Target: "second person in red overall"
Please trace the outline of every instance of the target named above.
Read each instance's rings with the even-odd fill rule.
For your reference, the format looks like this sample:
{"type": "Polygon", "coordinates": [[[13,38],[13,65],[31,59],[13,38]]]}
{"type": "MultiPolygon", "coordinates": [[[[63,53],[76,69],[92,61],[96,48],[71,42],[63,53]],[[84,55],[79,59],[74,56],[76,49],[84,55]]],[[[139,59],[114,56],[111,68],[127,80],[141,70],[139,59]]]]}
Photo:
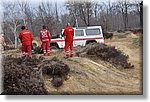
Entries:
{"type": "Polygon", "coordinates": [[[50,55],[50,46],[51,38],[50,33],[46,28],[45,24],[42,28],[42,30],[40,32],[40,38],[42,42],[43,55],[46,56],[46,53],[49,57],[50,55]]]}
{"type": "Polygon", "coordinates": [[[67,23],[67,26],[64,30],[65,46],[66,56],[69,56],[67,57],[72,56],[70,57],[74,56],[73,47],[73,42],[74,34],[74,30],[70,25],[70,23],[67,23]],[[71,53],[70,55],[69,49],[70,48],[71,53]]]}
{"type": "Polygon", "coordinates": [[[22,46],[22,54],[25,55],[26,53],[27,50],[29,55],[32,59],[32,50],[31,45],[33,40],[33,36],[31,32],[24,27],[26,26],[22,26],[21,28],[22,30],[19,35],[19,39],[21,40],[22,46]]]}

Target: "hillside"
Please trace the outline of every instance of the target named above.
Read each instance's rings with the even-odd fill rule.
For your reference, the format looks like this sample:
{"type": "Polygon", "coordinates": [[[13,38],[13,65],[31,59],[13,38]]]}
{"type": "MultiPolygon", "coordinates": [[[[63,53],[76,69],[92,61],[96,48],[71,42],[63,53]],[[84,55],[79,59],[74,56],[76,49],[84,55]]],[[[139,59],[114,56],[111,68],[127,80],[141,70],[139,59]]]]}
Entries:
{"type": "MultiPolygon", "coordinates": [[[[120,66],[113,65],[113,63],[101,59],[97,56],[92,56],[88,55],[84,52],[86,47],[88,49],[89,44],[85,47],[76,47],[75,50],[76,55],[74,57],[66,58],[65,57],[65,53],[63,49],[57,50],[51,50],[51,56],[49,57],[42,57],[42,61],[40,59],[42,55],[38,54],[35,54],[32,61],[37,64],[33,66],[31,63],[26,65],[27,69],[29,66],[40,73],[42,73],[42,75],[40,75],[40,80],[43,84],[42,88],[43,87],[48,93],[45,94],[142,94],[143,92],[142,87],[143,89],[142,82],[142,69],[143,71],[142,62],[142,48],[140,44],[140,40],[141,34],[125,33],[121,35],[116,33],[115,33],[113,38],[111,39],[106,39],[104,43],[108,46],[115,46],[116,49],[122,52],[128,56],[129,60],[129,62],[135,67],[131,68],[124,68],[120,66]],[[46,65],[51,67],[55,67],[53,66],[54,64],[57,69],[57,65],[60,65],[60,69],[62,63],[62,66],[68,66],[69,70],[63,80],[63,84],[58,87],[55,87],[51,81],[55,78],[51,75],[43,73],[40,69],[46,68],[46,65]],[[61,64],[58,63],[60,62],[61,64]]],[[[9,50],[4,52],[4,57],[8,57],[17,59],[24,60],[21,56],[21,51],[19,50],[9,50]]],[[[5,70],[8,63],[4,59],[4,70],[5,70]]],[[[25,64],[26,63],[31,60],[26,60],[25,64]]],[[[14,63],[19,63],[14,60],[14,63]]],[[[18,62],[21,63],[22,66],[22,62],[18,62]]],[[[11,71],[11,68],[7,68],[10,69],[11,71]]],[[[7,94],[7,91],[6,93],[3,94],[7,94]]],[[[20,65],[15,65],[18,66],[20,65]]],[[[61,67],[64,68],[66,67],[61,67]]]]}

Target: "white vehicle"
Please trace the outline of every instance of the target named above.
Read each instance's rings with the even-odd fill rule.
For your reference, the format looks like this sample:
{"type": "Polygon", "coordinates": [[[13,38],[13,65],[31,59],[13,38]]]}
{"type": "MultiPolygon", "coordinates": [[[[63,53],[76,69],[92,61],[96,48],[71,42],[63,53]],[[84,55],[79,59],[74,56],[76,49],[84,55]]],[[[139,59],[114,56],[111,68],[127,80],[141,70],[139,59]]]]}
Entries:
{"type": "MultiPolygon", "coordinates": [[[[74,30],[74,38],[73,45],[74,47],[79,46],[85,46],[87,44],[96,42],[94,43],[104,43],[104,39],[101,26],[91,26],[89,27],[83,27],[73,28],[74,30]]],[[[59,38],[53,39],[51,39],[51,47],[64,48],[65,44],[65,41],[63,36],[64,28],[61,33],[59,38]]]]}

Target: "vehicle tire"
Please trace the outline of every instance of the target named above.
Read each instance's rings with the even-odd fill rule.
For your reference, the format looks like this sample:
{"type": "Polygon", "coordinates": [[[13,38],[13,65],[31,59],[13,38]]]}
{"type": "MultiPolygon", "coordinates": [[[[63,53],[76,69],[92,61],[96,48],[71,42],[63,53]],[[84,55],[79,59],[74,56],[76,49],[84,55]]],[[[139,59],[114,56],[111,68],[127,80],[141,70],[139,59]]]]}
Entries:
{"type": "Polygon", "coordinates": [[[88,41],[87,43],[86,41],[86,45],[91,44],[96,44],[98,42],[94,41],[88,41]]]}
{"type": "Polygon", "coordinates": [[[59,48],[56,46],[51,46],[50,49],[57,50],[59,48]]]}

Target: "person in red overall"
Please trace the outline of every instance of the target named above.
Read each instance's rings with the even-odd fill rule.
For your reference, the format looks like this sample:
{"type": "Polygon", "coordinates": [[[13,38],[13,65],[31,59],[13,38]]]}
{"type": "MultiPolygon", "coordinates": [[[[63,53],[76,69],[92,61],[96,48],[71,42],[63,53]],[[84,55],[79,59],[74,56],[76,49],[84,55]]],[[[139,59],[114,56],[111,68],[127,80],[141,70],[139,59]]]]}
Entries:
{"type": "Polygon", "coordinates": [[[67,23],[67,25],[65,29],[64,30],[65,46],[66,56],[70,57],[69,56],[71,57],[74,56],[73,47],[73,42],[74,34],[74,30],[70,25],[70,23],[67,23]],[[70,47],[71,54],[69,53],[69,49],[70,47]]]}
{"type": "Polygon", "coordinates": [[[32,58],[32,50],[31,45],[33,40],[33,36],[31,32],[24,27],[26,26],[22,26],[21,28],[22,30],[19,35],[19,39],[21,40],[22,46],[22,54],[25,55],[26,54],[26,50],[31,58],[32,58]]]}
{"type": "Polygon", "coordinates": [[[46,56],[46,49],[47,51],[47,55],[50,56],[50,45],[51,39],[50,32],[47,30],[45,24],[42,28],[42,30],[40,32],[40,38],[42,42],[42,47],[44,56],[46,56]]]}

